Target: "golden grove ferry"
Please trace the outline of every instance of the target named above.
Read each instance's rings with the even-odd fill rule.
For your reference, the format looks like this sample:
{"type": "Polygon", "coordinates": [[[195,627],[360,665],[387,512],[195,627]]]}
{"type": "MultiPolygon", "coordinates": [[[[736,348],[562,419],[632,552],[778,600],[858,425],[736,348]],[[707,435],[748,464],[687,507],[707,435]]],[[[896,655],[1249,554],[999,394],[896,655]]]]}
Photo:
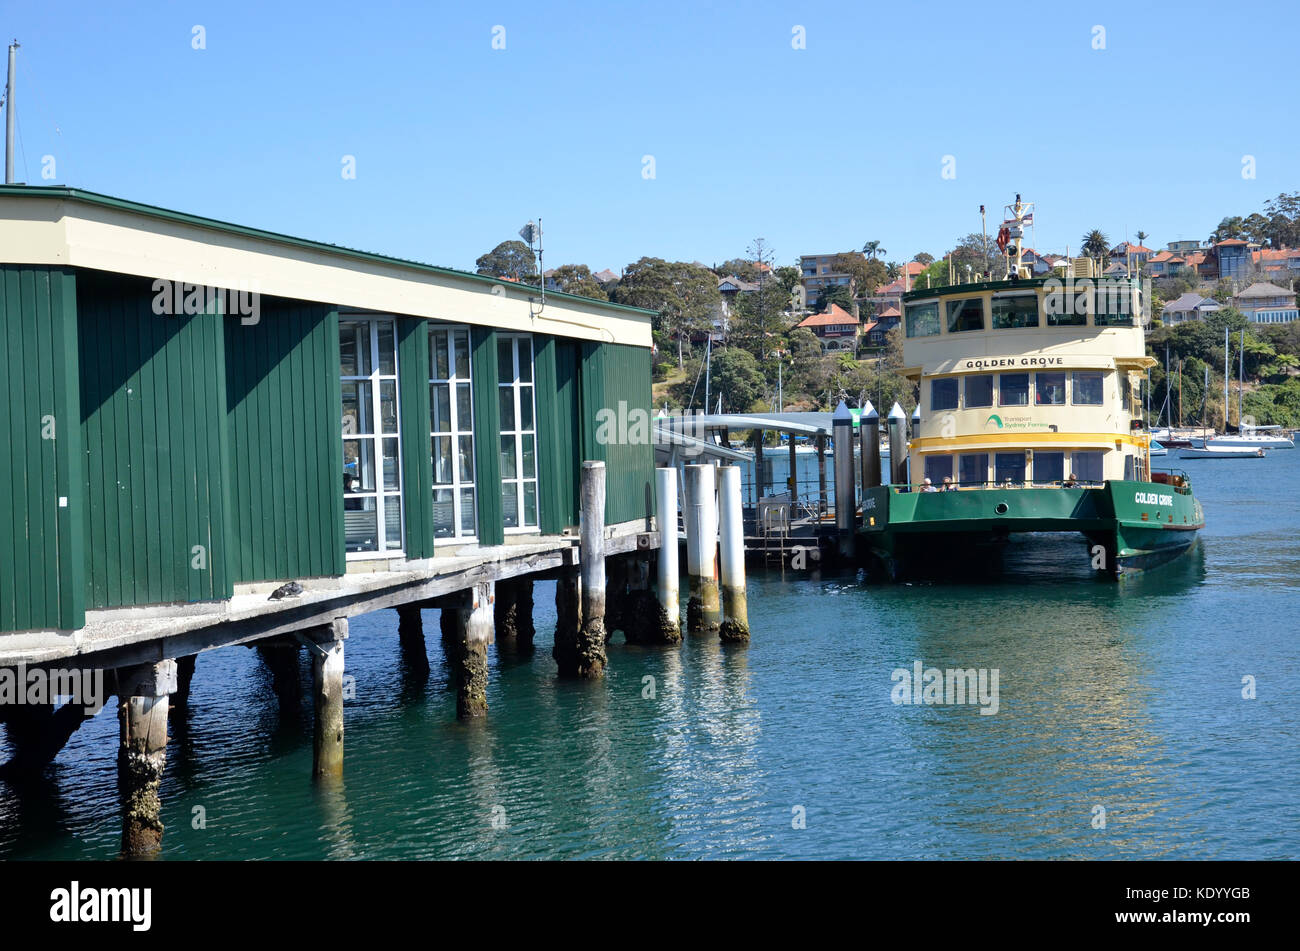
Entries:
{"type": "MultiPolygon", "coordinates": [[[[998,240],[1007,261],[1003,279],[914,290],[904,295],[904,373],[920,385],[919,420],[913,416],[905,468],[892,459],[893,484],[864,486],[860,541],[894,579],[943,561],[971,544],[999,546],[1013,533],[1080,533],[1088,543],[1079,550],[1095,570],[1114,576],[1163,564],[1189,549],[1205,521],[1186,472],[1150,469],[1150,441],[1141,410],[1141,381],[1155,361],[1145,354],[1143,282],[1130,274],[1102,278],[1092,258],[1067,259],[1048,276],[1034,278],[1022,259],[1023,224],[1030,207],[1017,198],[998,240]]],[[[907,425],[896,406],[890,427],[907,425]]]]}

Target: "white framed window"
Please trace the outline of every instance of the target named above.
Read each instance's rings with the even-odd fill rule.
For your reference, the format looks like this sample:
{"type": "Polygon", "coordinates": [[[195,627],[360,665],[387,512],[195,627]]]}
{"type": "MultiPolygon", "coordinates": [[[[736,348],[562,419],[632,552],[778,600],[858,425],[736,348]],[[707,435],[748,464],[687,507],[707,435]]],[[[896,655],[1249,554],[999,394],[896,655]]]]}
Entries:
{"type": "Polygon", "coordinates": [[[433,481],[433,523],[435,539],[476,537],[476,512],[472,380],[470,349],[470,330],[466,327],[430,325],[430,358],[429,394],[431,413],[431,450],[433,481]]]}
{"type": "Polygon", "coordinates": [[[344,519],[346,552],[352,556],[400,554],[403,549],[404,527],[401,478],[396,333],[394,318],[347,314],[340,317],[340,372],[342,396],[344,519]]]}
{"type": "Polygon", "coordinates": [[[504,529],[507,533],[538,530],[536,427],[533,370],[533,349],[531,335],[498,333],[498,389],[500,404],[501,497],[504,529]]]}

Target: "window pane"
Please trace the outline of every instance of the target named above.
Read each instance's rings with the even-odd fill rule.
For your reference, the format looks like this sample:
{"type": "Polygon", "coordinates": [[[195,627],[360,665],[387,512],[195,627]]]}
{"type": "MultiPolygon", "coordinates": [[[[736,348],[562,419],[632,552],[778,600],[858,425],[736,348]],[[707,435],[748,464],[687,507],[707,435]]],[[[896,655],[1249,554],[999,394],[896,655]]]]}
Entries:
{"type": "Polygon", "coordinates": [[[972,298],[950,301],[946,302],[949,333],[984,330],[983,299],[972,298]]]}
{"type": "Polygon", "coordinates": [[[377,321],[379,356],[379,373],[383,375],[395,375],[396,369],[394,326],[392,321],[377,321]]]}
{"type": "Polygon", "coordinates": [[[910,338],[936,335],[940,333],[938,306],[938,302],[930,302],[925,304],[907,305],[905,309],[906,336],[910,338]]]}
{"type": "Polygon", "coordinates": [[[959,463],[960,483],[964,485],[979,485],[985,483],[988,479],[988,453],[976,453],[960,455],[959,463]]]}
{"type": "Polygon", "coordinates": [[[432,383],[430,387],[430,393],[432,428],[432,432],[451,432],[452,424],[450,413],[450,384],[444,383],[432,383]]]}
{"type": "Polygon", "coordinates": [[[459,476],[461,482],[473,484],[474,477],[473,438],[468,435],[458,436],[458,454],[459,476]]]}
{"type": "Polygon", "coordinates": [[[1029,374],[1001,374],[999,382],[999,406],[1028,406],[1029,374]]]}
{"type": "Polygon", "coordinates": [[[965,404],[966,408],[992,407],[993,403],[993,375],[981,375],[965,377],[965,404]]]}
{"type": "Polygon", "coordinates": [[[521,420],[519,429],[524,430],[534,430],[533,405],[533,387],[521,387],[519,389],[519,396],[521,420]]]}
{"type": "Polygon", "coordinates": [[[381,440],[382,446],[384,488],[391,490],[400,488],[400,469],[398,463],[398,440],[394,438],[386,438],[381,440]]]}
{"type": "Polygon", "coordinates": [[[523,525],[529,527],[537,527],[536,482],[532,481],[523,482],[524,506],[524,512],[523,525]]]}
{"type": "Polygon", "coordinates": [[[455,535],[454,493],[452,489],[433,489],[433,519],[435,538],[451,537],[455,535]]]}
{"type": "Polygon", "coordinates": [[[941,487],[943,481],[946,477],[951,480],[953,464],[953,457],[949,455],[926,455],[924,465],[924,477],[930,479],[933,485],[941,487]]]}
{"type": "Polygon", "coordinates": [[[342,431],[345,436],[373,434],[371,388],[372,384],[365,382],[343,382],[342,387],[342,402],[343,408],[342,431]]]}
{"type": "Polygon", "coordinates": [[[500,437],[501,449],[501,478],[508,479],[517,478],[516,449],[515,437],[510,435],[500,437]]]}
{"type": "Polygon", "coordinates": [[[502,432],[512,432],[516,430],[516,423],[514,401],[515,387],[499,387],[500,417],[500,428],[502,432]]]}
{"type": "Polygon", "coordinates": [[[344,450],[344,474],[355,480],[350,483],[350,491],[375,491],[375,470],[373,441],[368,439],[345,439],[343,444],[344,450]]]}
{"type": "Polygon", "coordinates": [[[433,480],[435,484],[446,485],[453,483],[452,454],[452,436],[434,436],[432,440],[433,480]]]}
{"type": "Polygon", "coordinates": [[[345,546],[347,551],[353,552],[378,550],[377,500],[372,497],[350,500],[354,504],[352,508],[345,507],[345,546]]]}
{"type": "Polygon", "coordinates": [[[453,339],[455,351],[455,371],[457,378],[467,380],[471,378],[469,347],[469,331],[459,330],[453,333],[453,339]]]}
{"type": "Polygon", "coordinates": [[[518,351],[519,375],[520,381],[524,383],[532,383],[532,342],[530,337],[517,338],[518,351]]]}
{"type": "Polygon", "coordinates": [[[522,444],[522,466],[521,475],[527,478],[536,478],[535,437],[532,435],[524,435],[520,437],[522,444]]]}
{"type": "Polygon", "coordinates": [[[958,405],[958,378],[944,378],[931,381],[930,411],[936,411],[956,409],[958,405]]]}
{"type": "Polygon", "coordinates": [[[403,547],[401,519],[401,501],[400,496],[387,496],[384,501],[385,510],[386,548],[392,550],[399,550],[403,547]]]}
{"type": "Polygon", "coordinates": [[[1023,451],[1011,453],[995,453],[995,481],[1000,484],[1009,482],[1013,484],[1022,484],[1024,480],[1025,468],[1025,456],[1023,451]]]}
{"type": "Polygon", "coordinates": [[[504,527],[509,528],[518,527],[518,482],[505,482],[502,486],[501,492],[504,527]]]}
{"type": "Polygon", "coordinates": [[[1103,464],[1101,452],[1090,452],[1076,451],[1071,454],[1071,468],[1072,476],[1081,481],[1099,483],[1103,481],[1103,464]]]}
{"type": "Polygon", "coordinates": [[[430,337],[433,350],[431,363],[433,378],[443,380],[448,378],[449,366],[448,341],[447,334],[442,331],[433,331],[430,337]]]}
{"type": "Polygon", "coordinates": [[[471,432],[473,428],[472,419],[471,392],[471,383],[457,383],[457,428],[463,432],[471,432]]]}
{"type": "Polygon", "coordinates": [[[341,376],[368,376],[372,373],[371,362],[370,325],[368,321],[345,320],[340,322],[341,376]]]}
{"type": "Polygon", "coordinates": [[[471,536],[476,533],[476,515],[474,490],[470,488],[460,489],[461,515],[461,531],[463,535],[471,536]]]}
{"type": "Polygon", "coordinates": [[[1064,480],[1064,452],[1053,452],[1035,451],[1033,459],[1034,482],[1038,484],[1058,483],[1064,480]]]}
{"type": "Polygon", "coordinates": [[[1075,371],[1073,375],[1073,391],[1072,400],[1075,405],[1103,405],[1103,386],[1104,376],[1103,372],[1087,371],[1075,371]]]}
{"type": "Polygon", "coordinates": [[[498,339],[498,383],[503,384],[513,383],[515,379],[513,360],[513,342],[511,338],[498,339]]]}
{"type": "Polygon", "coordinates": [[[393,380],[382,380],[380,384],[380,408],[382,428],[382,432],[386,434],[396,434],[398,430],[397,383],[393,380]]]}
{"type": "Polygon", "coordinates": [[[1065,405],[1065,372],[1039,372],[1035,374],[1036,405],[1065,405]]]}
{"type": "Polygon", "coordinates": [[[1038,300],[1035,294],[1008,297],[994,297],[992,303],[993,327],[997,329],[1009,329],[1027,327],[1036,327],[1038,323],[1038,300]]]}
{"type": "Polygon", "coordinates": [[[1069,292],[1055,292],[1048,295],[1046,322],[1048,326],[1085,325],[1091,307],[1088,291],[1076,294],[1069,292]]]}

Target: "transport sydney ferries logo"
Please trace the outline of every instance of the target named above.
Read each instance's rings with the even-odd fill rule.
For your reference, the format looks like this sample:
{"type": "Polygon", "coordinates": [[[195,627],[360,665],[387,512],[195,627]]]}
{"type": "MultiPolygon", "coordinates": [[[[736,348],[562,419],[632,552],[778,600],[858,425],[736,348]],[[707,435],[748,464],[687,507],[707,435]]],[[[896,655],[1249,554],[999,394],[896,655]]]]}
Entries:
{"type": "Polygon", "coordinates": [[[985,425],[986,430],[1048,431],[1053,432],[1057,431],[1057,425],[1043,423],[1035,420],[1029,416],[1002,416],[995,413],[988,416],[985,425]]]}

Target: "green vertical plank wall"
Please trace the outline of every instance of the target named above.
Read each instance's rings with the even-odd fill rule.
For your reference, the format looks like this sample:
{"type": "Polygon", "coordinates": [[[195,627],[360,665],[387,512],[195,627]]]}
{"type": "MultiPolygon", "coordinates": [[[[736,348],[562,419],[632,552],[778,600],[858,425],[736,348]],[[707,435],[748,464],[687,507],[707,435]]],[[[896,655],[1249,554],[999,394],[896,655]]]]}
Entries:
{"type": "Polygon", "coordinates": [[[606,521],[615,523],[647,518],[653,511],[654,458],[652,421],[650,417],[651,389],[650,351],[646,348],[618,344],[583,342],[582,346],[581,387],[583,459],[606,461],[606,521]],[[597,438],[601,409],[611,412],[619,430],[614,438],[603,440],[597,438]]]}
{"type": "Polygon", "coordinates": [[[473,397],[475,460],[475,472],[479,544],[494,545],[503,543],[504,538],[500,467],[500,406],[498,394],[497,339],[495,331],[490,328],[472,327],[471,332],[472,351],[471,362],[473,397]]]}
{"type": "Polygon", "coordinates": [[[230,448],[231,535],[228,554],[233,582],[246,582],[340,575],[345,571],[342,496],[341,402],[337,311],[326,306],[262,297],[256,322],[231,315],[224,320],[227,414],[230,448]]]}
{"type": "Polygon", "coordinates": [[[81,375],[81,415],[85,460],[85,490],[87,529],[87,605],[101,607],[223,599],[233,593],[227,552],[229,503],[226,375],[222,315],[161,316],[152,311],[153,293],[149,280],[95,275],[82,271],[77,280],[77,326],[81,375]]]}
{"type": "Polygon", "coordinates": [[[73,630],[84,626],[84,573],[83,514],[76,318],[76,277],[70,270],[42,267],[4,266],[0,268],[0,441],[6,453],[0,469],[4,484],[0,489],[0,631],[51,629],[73,630]]]}
{"type": "Polygon", "coordinates": [[[405,517],[405,553],[408,558],[426,558],[434,555],[434,539],[432,481],[429,329],[427,320],[421,318],[400,317],[397,322],[402,485],[405,517]]]}
{"type": "Polygon", "coordinates": [[[573,341],[546,335],[534,335],[538,434],[540,527],[543,534],[558,534],[578,524],[580,451],[578,345],[573,341]]]}

